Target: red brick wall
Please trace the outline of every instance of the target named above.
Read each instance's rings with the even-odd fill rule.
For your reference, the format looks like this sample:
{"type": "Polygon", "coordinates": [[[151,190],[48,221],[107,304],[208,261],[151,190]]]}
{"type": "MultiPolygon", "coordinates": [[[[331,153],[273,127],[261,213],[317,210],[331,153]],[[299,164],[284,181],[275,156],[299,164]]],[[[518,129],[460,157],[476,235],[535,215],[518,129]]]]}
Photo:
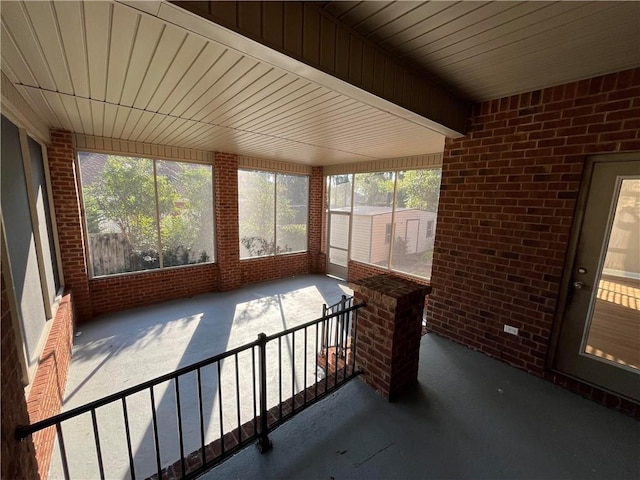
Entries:
{"type": "Polygon", "coordinates": [[[391,401],[417,383],[422,319],[422,305],[431,288],[412,281],[408,281],[392,274],[384,274],[369,277],[350,284],[354,291],[354,304],[365,302],[366,306],[358,310],[357,331],[358,352],[356,358],[356,363],[363,371],[363,381],[391,401]]]}
{"type": "Polygon", "coordinates": [[[17,426],[29,423],[26,400],[22,383],[22,368],[20,364],[20,356],[22,352],[18,350],[13,324],[12,315],[5,286],[4,276],[0,272],[1,282],[1,387],[0,391],[1,401],[1,479],[30,479],[37,478],[37,465],[34,445],[32,439],[28,438],[21,442],[15,439],[15,433],[17,426]]]}
{"type": "MultiPolygon", "coordinates": [[[[36,374],[32,381],[32,386],[27,403],[30,423],[34,423],[60,413],[66,385],[68,371],[71,358],[73,343],[74,317],[74,307],[70,294],[66,294],[61,300],[44,348],[40,358],[36,374]]],[[[41,478],[46,478],[51,460],[55,438],[55,429],[52,427],[33,434],[33,441],[35,446],[39,472],[41,478]]]]}
{"type": "Polygon", "coordinates": [[[59,244],[65,287],[73,291],[74,297],[74,302],[79,321],[84,321],[92,317],[92,308],[88,282],[87,263],[85,259],[85,249],[79,195],[77,186],[72,135],[69,131],[53,130],[51,134],[51,144],[46,148],[51,176],[51,183],[53,202],[56,218],[59,244]]]}
{"type": "Polygon", "coordinates": [[[324,180],[322,167],[313,167],[310,179],[309,200],[308,244],[308,248],[310,257],[310,268],[312,273],[326,273],[326,256],[323,252],[324,224],[324,208],[325,204],[324,197],[324,180]]]}
{"type": "Polygon", "coordinates": [[[219,290],[219,280],[220,272],[217,264],[203,264],[197,265],[164,269],[136,274],[104,277],[90,280],[93,309],[93,316],[113,311],[158,303],[172,299],[190,297],[195,295],[219,290]]]}
{"type": "Polygon", "coordinates": [[[217,252],[216,260],[220,269],[220,290],[228,290],[238,288],[242,282],[239,255],[238,195],[238,163],[236,155],[221,153],[215,153],[215,169],[214,173],[215,185],[216,244],[217,252]]]}
{"type": "Polygon", "coordinates": [[[428,323],[432,330],[538,375],[543,375],[550,342],[551,331],[584,163],[587,155],[640,150],[640,68],[478,104],[469,120],[469,132],[464,138],[446,140],[434,259],[428,323]],[[516,337],[502,332],[504,323],[519,328],[521,334],[516,337]]]}
{"type": "Polygon", "coordinates": [[[305,252],[250,259],[240,261],[241,274],[242,284],[249,284],[306,274],[310,273],[310,255],[305,252]]]}

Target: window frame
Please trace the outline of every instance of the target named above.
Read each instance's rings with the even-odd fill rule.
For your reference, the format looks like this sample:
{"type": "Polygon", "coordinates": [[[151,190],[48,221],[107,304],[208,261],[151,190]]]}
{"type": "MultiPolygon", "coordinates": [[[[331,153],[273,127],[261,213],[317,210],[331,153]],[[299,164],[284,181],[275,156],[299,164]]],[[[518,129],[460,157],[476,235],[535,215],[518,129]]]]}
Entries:
{"type": "MultiPolygon", "coordinates": [[[[46,145],[30,131],[9,111],[3,111],[3,116],[16,127],[17,131],[28,206],[34,245],[40,292],[43,300],[44,316],[44,324],[39,336],[37,343],[33,349],[33,358],[39,358],[44,348],[60,304],[65,287],[55,211],[52,192],[50,172],[46,145]],[[44,187],[41,194],[47,197],[43,203],[43,213],[45,217],[41,218],[37,203],[32,167],[32,157],[29,144],[31,139],[40,149],[44,187]],[[53,275],[53,285],[49,285],[45,257],[43,251],[48,248],[52,263],[55,261],[57,271],[53,275]],[[44,240],[39,229],[42,224],[47,225],[47,219],[51,226],[51,231],[47,233],[53,237],[53,252],[49,236],[44,240]],[[59,286],[55,287],[56,275],[59,286]],[[49,295],[52,290],[53,298],[49,295]]],[[[17,345],[19,346],[22,381],[28,393],[39,364],[30,360],[24,331],[27,319],[23,313],[20,301],[15,296],[13,270],[16,266],[11,264],[6,237],[4,217],[0,208],[2,255],[2,268],[17,345]]]]}
{"type": "Polygon", "coordinates": [[[82,217],[82,223],[85,239],[84,244],[87,272],[89,280],[98,280],[123,276],[140,275],[176,269],[197,267],[198,266],[215,264],[217,260],[216,221],[215,164],[211,162],[200,161],[188,159],[182,159],[146,154],[142,156],[136,153],[126,152],[117,152],[88,148],[76,148],[74,158],[74,166],[76,173],[78,193],[82,217]],[[152,162],[154,185],[156,192],[155,204],[158,254],[159,258],[159,267],[157,268],[115,273],[103,275],[94,275],[92,264],[88,235],[87,217],[85,213],[84,187],[81,176],[80,153],[89,154],[99,154],[108,156],[127,157],[148,160],[152,162]],[[160,223],[157,192],[157,181],[156,164],[159,161],[172,162],[211,167],[211,181],[212,229],[211,260],[204,262],[167,266],[163,266],[162,244],[160,236],[160,223]]]}
{"type": "MultiPolygon", "coordinates": [[[[386,266],[353,258],[353,229],[350,227],[348,260],[372,266],[385,271],[393,272],[415,278],[421,281],[431,282],[431,274],[428,278],[416,274],[403,271],[393,267],[393,250],[395,241],[397,196],[398,192],[398,179],[401,172],[428,170],[439,170],[441,175],[440,180],[440,186],[438,192],[438,202],[440,195],[440,191],[442,184],[442,165],[432,165],[434,166],[394,168],[390,168],[377,170],[366,170],[353,172],[352,189],[351,194],[352,200],[351,205],[350,216],[353,217],[354,212],[356,179],[359,174],[374,173],[390,173],[394,175],[393,198],[391,210],[391,223],[387,223],[385,229],[385,247],[388,247],[388,258],[386,266]],[[391,236],[390,241],[386,243],[388,227],[392,228],[390,232],[391,236]]],[[[434,238],[437,226],[437,208],[435,220],[428,221],[432,223],[432,236],[426,239],[434,238]]],[[[333,176],[330,172],[326,177],[333,176]]]]}
{"type": "MultiPolygon", "coordinates": [[[[248,166],[238,167],[238,173],[242,171],[247,172],[266,173],[274,175],[273,202],[273,233],[274,252],[269,254],[243,257],[241,248],[239,252],[239,261],[244,261],[305,253],[309,253],[309,235],[310,193],[311,175],[303,173],[294,173],[283,171],[259,169],[248,166]],[[277,234],[278,224],[278,176],[283,176],[306,178],[306,236],[305,249],[278,253],[278,238],[277,234]]],[[[239,205],[241,193],[239,184],[238,183],[237,196],[239,205]]],[[[240,209],[238,206],[238,231],[240,231],[240,209]]],[[[239,247],[241,246],[240,233],[238,237],[239,247]]]]}

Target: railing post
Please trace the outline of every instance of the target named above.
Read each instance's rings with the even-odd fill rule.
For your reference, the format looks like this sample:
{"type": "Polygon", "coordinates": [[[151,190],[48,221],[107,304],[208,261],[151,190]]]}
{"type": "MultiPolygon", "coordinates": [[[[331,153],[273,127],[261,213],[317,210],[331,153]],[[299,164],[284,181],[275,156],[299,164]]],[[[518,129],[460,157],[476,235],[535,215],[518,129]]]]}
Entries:
{"type": "Polygon", "coordinates": [[[259,394],[260,412],[259,437],[257,445],[260,452],[264,453],[268,451],[272,448],[272,444],[268,436],[268,421],[267,398],[267,384],[266,361],[266,351],[267,337],[265,333],[260,333],[258,336],[257,346],[259,350],[258,354],[259,362],[259,367],[258,371],[259,379],[259,394]]]}

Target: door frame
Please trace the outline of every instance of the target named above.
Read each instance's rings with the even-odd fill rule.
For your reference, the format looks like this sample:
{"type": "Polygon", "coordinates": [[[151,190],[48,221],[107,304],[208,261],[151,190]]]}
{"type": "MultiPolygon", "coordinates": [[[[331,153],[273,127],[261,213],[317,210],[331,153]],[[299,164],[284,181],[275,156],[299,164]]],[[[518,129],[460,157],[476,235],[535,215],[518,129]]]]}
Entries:
{"type": "Polygon", "coordinates": [[[326,200],[325,201],[326,209],[325,207],[326,229],[325,235],[326,243],[326,257],[325,266],[327,274],[339,278],[343,280],[347,280],[348,274],[348,265],[351,255],[351,236],[353,225],[354,191],[355,173],[350,173],[346,174],[341,174],[325,175],[324,180],[326,200]],[[346,256],[347,254],[347,264],[345,267],[332,263],[330,258],[331,242],[331,232],[332,226],[331,217],[332,213],[348,216],[348,234],[346,256]],[[331,210],[331,198],[333,188],[330,181],[330,178],[338,175],[346,175],[351,177],[351,186],[349,211],[343,210],[331,210]]]}
{"type": "MultiPolygon", "coordinates": [[[[326,268],[328,274],[347,281],[348,271],[348,263],[350,259],[351,243],[352,211],[347,212],[327,210],[327,243],[326,268]],[[335,214],[348,217],[348,235],[346,252],[347,260],[347,266],[342,266],[331,262],[331,238],[332,220],[331,218],[332,214],[335,214]]],[[[346,250],[342,248],[332,247],[341,250],[346,250]]]]}
{"type": "MultiPolygon", "coordinates": [[[[640,152],[596,155],[588,156],[585,162],[571,229],[569,241],[561,278],[558,299],[552,327],[548,353],[546,359],[546,369],[559,373],[565,376],[578,379],[582,383],[589,384],[603,390],[608,390],[606,387],[592,383],[587,380],[574,376],[557,368],[556,362],[560,345],[560,336],[564,322],[565,313],[568,306],[568,300],[571,293],[571,284],[573,277],[573,271],[577,256],[581,230],[583,226],[585,213],[589,194],[592,183],[594,171],[596,164],[640,160],[640,152]]],[[[622,395],[616,392],[616,395],[622,395]]]]}

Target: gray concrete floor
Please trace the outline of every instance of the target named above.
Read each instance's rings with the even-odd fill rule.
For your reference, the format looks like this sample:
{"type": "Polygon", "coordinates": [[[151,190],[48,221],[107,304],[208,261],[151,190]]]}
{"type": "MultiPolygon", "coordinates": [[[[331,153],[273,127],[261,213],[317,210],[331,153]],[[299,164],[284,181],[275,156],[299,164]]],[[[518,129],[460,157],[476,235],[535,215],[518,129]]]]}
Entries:
{"type": "MultiPolygon", "coordinates": [[[[357,379],[273,432],[274,450],[262,456],[251,446],[206,474],[203,479],[277,479],[498,478],[590,478],[599,479],[640,478],[640,428],[638,422],[471,350],[430,334],[422,339],[419,389],[390,405],[357,379]]],[[[323,303],[335,303],[349,288],[332,278],[311,275],[246,287],[232,292],[210,294],[107,315],[79,329],[65,394],[64,410],[72,408],[254,340],[259,332],[270,334],[319,317],[323,303]]],[[[106,479],[130,479],[120,406],[99,408],[97,414],[106,479]]],[[[137,478],[144,478],[156,471],[148,394],[127,400],[137,478]]],[[[70,458],[71,479],[99,478],[90,416],[64,423],[65,444],[70,458]]],[[[174,396],[170,384],[155,389],[159,423],[168,423],[159,430],[163,466],[178,459],[174,396]]],[[[205,394],[211,394],[207,416],[207,442],[217,436],[216,414],[218,402],[235,402],[218,398],[214,381],[205,384],[205,394]]],[[[49,479],[63,478],[58,454],[56,450],[49,479]]],[[[195,412],[194,398],[181,397],[186,414],[195,412]]],[[[186,419],[185,431],[195,431],[196,418],[186,419]]],[[[188,452],[197,449],[197,442],[184,448],[188,452]]]]}
{"type": "MultiPolygon", "coordinates": [[[[103,316],[77,329],[63,407],[65,411],[255,340],[260,332],[272,334],[320,317],[323,303],[333,304],[352,291],[342,282],[322,275],[306,275],[288,279],[249,286],[231,292],[207,294],[103,316]]],[[[118,402],[96,411],[106,478],[113,479],[131,478],[126,447],[122,408],[118,402]]],[[[155,454],[148,391],[128,397],[127,404],[137,478],[145,478],[155,472],[155,454]]],[[[99,478],[90,414],[63,423],[63,431],[71,478],[84,480],[99,478]]],[[[229,404],[231,408],[225,408],[225,432],[235,428],[235,398],[228,393],[235,391],[233,362],[226,362],[222,370],[224,396],[217,393],[217,372],[212,368],[203,371],[204,404],[209,399],[205,413],[206,442],[212,441],[219,434],[218,403],[229,404]]],[[[154,388],[159,425],[159,434],[163,467],[179,459],[175,396],[172,384],[167,383],[154,388]]],[[[185,443],[186,455],[199,447],[195,374],[180,382],[184,429],[194,434],[185,443]]],[[[56,444],[49,479],[63,478],[59,449],[56,444]]],[[[243,405],[242,422],[252,419],[252,398],[242,398],[243,405]]],[[[250,372],[251,356],[240,359],[240,372],[250,372]]],[[[270,404],[277,404],[277,395],[271,391],[270,404]]],[[[309,372],[309,380],[313,380],[315,373],[309,372]]],[[[250,373],[240,378],[252,379],[250,373]]],[[[304,379],[295,378],[301,386],[304,379]]]]}
{"type": "Polygon", "coordinates": [[[201,477],[205,480],[226,479],[514,479],[640,479],[640,425],[637,421],[500,362],[432,334],[422,338],[418,389],[394,403],[388,403],[356,379],[318,404],[304,411],[272,433],[273,450],[262,456],[254,447],[247,448],[201,477]]]}

